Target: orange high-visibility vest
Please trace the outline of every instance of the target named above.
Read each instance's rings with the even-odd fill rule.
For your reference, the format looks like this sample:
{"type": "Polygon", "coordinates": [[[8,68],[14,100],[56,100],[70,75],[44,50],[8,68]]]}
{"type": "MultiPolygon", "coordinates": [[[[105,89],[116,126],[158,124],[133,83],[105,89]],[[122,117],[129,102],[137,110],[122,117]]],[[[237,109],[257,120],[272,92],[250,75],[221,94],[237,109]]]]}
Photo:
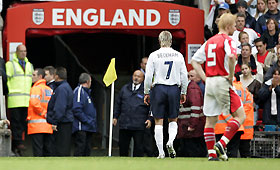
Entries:
{"type": "MultiPolygon", "coordinates": [[[[215,131],[214,129],[215,134],[224,134],[226,128],[228,123],[231,119],[233,119],[232,115],[230,114],[224,115],[223,113],[219,115],[218,119],[219,119],[215,126],[215,131]]],[[[242,124],[238,130],[239,131],[244,131],[244,128],[242,124]]]]}
{"type": "Polygon", "coordinates": [[[244,140],[249,139],[253,139],[254,129],[253,130],[254,122],[254,113],[253,98],[252,94],[249,92],[247,88],[245,90],[246,99],[244,103],[243,101],[243,105],[246,116],[246,118],[243,124],[244,128],[244,133],[245,134],[241,135],[241,140],[244,139],[244,140]]]}
{"type": "Polygon", "coordinates": [[[52,134],[53,132],[51,125],[47,123],[46,119],[47,107],[52,94],[52,90],[50,87],[46,86],[46,80],[42,79],[36,82],[31,89],[30,95],[30,99],[29,103],[27,120],[28,122],[28,134],[43,133],[48,133],[52,134]]]}
{"type": "MultiPolygon", "coordinates": [[[[236,91],[240,98],[243,104],[244,110],[246,114],[246,118],[244,124],[240,126],[239,130],[237,131],[244,131],[244,133],[241,137],[241,139],[252,139],[253,137],[253,124],[254,116],[253,99],[251,94],[248,90],[243,88],[242,83],[237,81],[233,81],[233,86],[235,87],[236,91]]],[[[225,115],[221,114],[220,116],[219,114],[219,119],[215,127],[215,134],[223,134],[227,125],[228,122],[233,118],[231,114],[225,115]]]]}

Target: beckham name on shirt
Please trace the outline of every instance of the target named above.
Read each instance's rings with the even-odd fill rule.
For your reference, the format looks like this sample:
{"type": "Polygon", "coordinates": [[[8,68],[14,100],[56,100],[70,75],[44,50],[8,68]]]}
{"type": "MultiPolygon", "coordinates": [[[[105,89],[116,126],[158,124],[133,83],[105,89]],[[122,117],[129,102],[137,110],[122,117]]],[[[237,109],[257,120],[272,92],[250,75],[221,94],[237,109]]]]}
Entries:
{"type": "Polygon", "coordinates": [[[160,53],[156,55],[159,57],[158,58],[172,57],[178,57],[178,53],[160,53]]]}

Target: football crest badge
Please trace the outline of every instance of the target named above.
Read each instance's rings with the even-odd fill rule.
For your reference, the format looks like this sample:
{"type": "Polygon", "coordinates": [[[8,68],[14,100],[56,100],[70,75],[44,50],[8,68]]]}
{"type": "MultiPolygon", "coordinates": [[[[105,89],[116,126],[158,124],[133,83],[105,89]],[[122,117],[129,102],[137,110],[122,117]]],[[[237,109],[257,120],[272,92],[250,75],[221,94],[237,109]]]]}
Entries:
{"type": "Polygon", "coordinates": [[[178,25],[180,22],[180,10],[169,10],[169,23],[174,26],[178,25]]]}
{"type": "Polygon", "coordinates": [[[43,23],[44,21],[44,9],[33,9],[32,18],[33,22],[37,25],[39,25],[43,23]]]}

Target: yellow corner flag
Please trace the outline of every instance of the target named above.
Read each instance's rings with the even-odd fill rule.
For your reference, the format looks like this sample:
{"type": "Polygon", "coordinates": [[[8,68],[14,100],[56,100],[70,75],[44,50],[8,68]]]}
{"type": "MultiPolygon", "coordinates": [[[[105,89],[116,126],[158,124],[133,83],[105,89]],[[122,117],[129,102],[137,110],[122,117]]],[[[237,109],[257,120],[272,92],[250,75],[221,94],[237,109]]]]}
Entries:
{"type": "Polygon", "coordinates": [[[103,78],[103,82],[105,83],[106,87],[107,87],[113,83],[117,78],[117,76],[115,68],[115,58],[112,58],[110,63],[105,74],[103,78]]]}

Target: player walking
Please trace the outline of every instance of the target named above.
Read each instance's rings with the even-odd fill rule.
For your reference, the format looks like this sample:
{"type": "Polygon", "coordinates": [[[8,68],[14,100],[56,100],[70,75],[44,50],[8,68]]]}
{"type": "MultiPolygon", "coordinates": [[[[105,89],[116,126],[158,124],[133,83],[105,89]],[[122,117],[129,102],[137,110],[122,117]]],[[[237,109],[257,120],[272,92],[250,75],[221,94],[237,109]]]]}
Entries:
{"type": "Polygon", "coordinates": [[[205,141],[208,149],[209,161],[216,161],[220,159],[225,161],[228,160],[225,150],[226,146],[244,121],[245,117],[245,113],[239,97],[234,91],[232,86],[232,82],[234,75],[234,70],[236,58],[236,46],[233,40],[227,35],[232,35],[235,30],[235,23],[236,17],[233,15],[228,13],[222,15],[218,24],[219,30],[219,34],[215,35],[202,45],[200,49],[193,56],[191,63],[194,68],[200,76],[206,83],[205,95],[203,108],[206,118],[206,122],[204,132],[205,141]],[[220,141],[215,144],[215,139],[214,128],[219,116],[222,113],[231,113],[234,119],[231,120],[228,124],[225,132],[220,141]],[[205,63],[205,73],[200,64],[205,63]],[[216,157],[218,153],[219,158],[216,157]]]}
{"type": "Polygon", "coordinates": [[[144,85],[144,91],[145,95],[144,102],[148,105],[151,97],[151,108],[153,116],[155,119],[155,138],[159,153],[158,159],[161,159],[165,157],[163,146],[163,119],[165,114],[167,115],[169,122],[169,126],[168,131],[169,135],[169,139],[166,146],[170,157],[174,158],[176,155],[175,151],[173,147],[173,142],[177,134],[177,120],[179,109],[180,102],[182,103],[186,101],[187,77],[187,71],[183,55],[179,52],[171,48],[172,40],[172,36],[170,32],[166,31],[162,31],[159,36],[160,49],[150,54],[147,64],[144,85]],[[150,91],[152,86],[153,86],[151,93],[150,91]]]}

